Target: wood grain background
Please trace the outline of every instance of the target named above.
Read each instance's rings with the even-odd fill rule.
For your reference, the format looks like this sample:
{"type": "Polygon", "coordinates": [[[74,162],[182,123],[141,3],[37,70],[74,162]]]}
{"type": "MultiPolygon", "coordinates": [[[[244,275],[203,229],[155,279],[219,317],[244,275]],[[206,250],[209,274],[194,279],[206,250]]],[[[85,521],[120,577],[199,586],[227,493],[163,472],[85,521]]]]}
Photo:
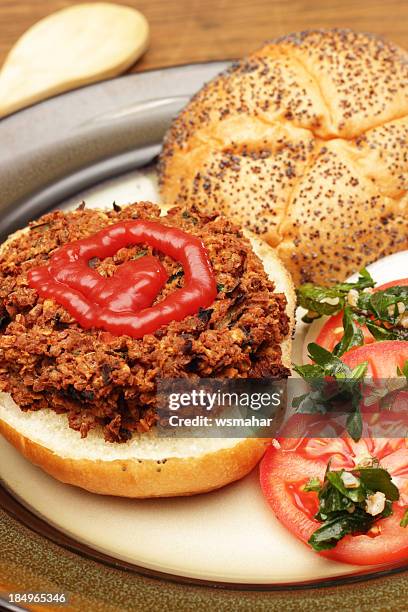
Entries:
{"type": "MultiPolygon", "coordinates": [[[[131,71],[137,71],[192,62],[240,57],[258,46],[263,40],[295,31],[317,27],[346,27],[378,33],[408,48],[408,0],[162,0],[124,0],[123,4],[133,6],[143,12],[149,21],[151,28],[151,47],[131,71]]],[[[81,0],[0,0],[0,66],[4,60],[7,52],[20,35],[31,25],[51,12],[79,2],[81,0]]]]}

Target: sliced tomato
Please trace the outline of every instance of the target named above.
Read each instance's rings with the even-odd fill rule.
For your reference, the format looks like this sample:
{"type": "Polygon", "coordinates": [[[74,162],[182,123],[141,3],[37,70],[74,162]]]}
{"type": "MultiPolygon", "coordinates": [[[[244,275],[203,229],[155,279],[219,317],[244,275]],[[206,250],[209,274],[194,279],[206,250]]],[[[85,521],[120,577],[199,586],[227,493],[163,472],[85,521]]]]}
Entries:
{"type": "Polygon", "coordinates": [[[388,289],[389,288],[395,286],[407,286],[408,284],[408,278],[404,278],[406,279],[395,280],[397,281],[391,281],[381,285],[375,288],[375,291],[388,289]]]}
{"type": "MultiPolygon", "coordinates": [[[[337,343],[341,340],[344,330],[342,321],[343,317],[343,313],[342,311],[329,318],[323,326],[316,340],[316,343],[332,352],[337,343]]],[[[375,291],[386,289],[393,286],[408,286],[408,278],[403,279],[389,282],[375,288],[375,291]]],[[[364,344],[370,344],[375,342],[374,338],[365,326],[360,326],[363,332],[364,340],[364,344]]]]}
{"type": "MultiPolygon", "coordinates": [[[[372,428],[368,417],[363,440],[356,442],[344,436],[329,438],[293,437],[293,432],[313,431],[313,415],[298,415],[296,420],[290,424],[291,438],[279,438],[280,448],[270,447],[262,460],[260,468],[261,488],[278,519],[297,537],[305,543],[321,524],[313,518],[319,506],[316,492],[304,492],[303,487],[310,478],[317,477],[322,481],[329,459],[332,469],[352,469],[365,457],[376,457],[390,473],[400,492],[400,500],[393,505],[393,515],[376,523],[376,528],[367,534],[346,536],[333,549],[319,554],[344,562],[365,565],[377,565],[408,559],[408,528],[400,527],[400,522],[408,505],[408,450],[406,438],[373,436],[379,416],[374,414],[372,428]]],[[[401,367],[408,358],[408,342],[386,341],[357,348],[343,355],[341,359],[351,367],[367,361],[370,374],[374,377],[381,378],[396,377],[397,364],[401,367]]],[[[407,395],[402,394],[402,400],[406,407],[407,395]]],[[[402,431],[397,421],[396,428],[389,431],[402,431]]],[[[392,414],[387,416],[393,428],[392,414]]],[[[337,425],[333,422],[333,436],[337,425]]]]}
{"type": "Polygon", "coordinates": [[[362,363],[368,362],[368,366],[367,373],[375,378],[382,379],[397,377],[397,368],[402,369],[403,365],[408,359],[408,342],[404,341],[384,341],[370,344],[371,345],[360,346],[345,353],[341,356],[341,360],[351,368],[353,368],[362,363]]]}
{"type": "MultiPolygon", "coordinates": [[[[321,330],[316,340],[316,343],[333,353],[334,348],[341,340],[344,334],[343,321],[343,310],[326,321],[321,330]]],[[[358,324],[356,325],[362,329],[364,338],[364,344],[369,344],[374,342],[375,340],[366,327],[358,324]]]]}
{"type": "Polygon", "coordinates": [[[376,525],[377,529],[367,534],[346,536],[332,549],[318,554],[343,562],[361,565],[380,565],[408,559],[408,528],[401,527],[400,523],[408,504],[408,451],[405,438],[391,439],[363,439],[356,443],[349,439],[315,439],[304,438],[280,440],[280,448],[269,447],[260,465],[260,480],[263,493],[280,522],[298,538],[306,543],[312,534],[321,524],[313,518],[318,508],[317,492],[304,492],[303,487],[310,478],[317,477],[323,480],[328,461],[332,458],[331,469],[352,469],[363,457],[372,456],[379,459],[383,467],[388,469],[400,491],[400,500],[393,504],[393,513],[390,517],[380,520],[376,525]]]}

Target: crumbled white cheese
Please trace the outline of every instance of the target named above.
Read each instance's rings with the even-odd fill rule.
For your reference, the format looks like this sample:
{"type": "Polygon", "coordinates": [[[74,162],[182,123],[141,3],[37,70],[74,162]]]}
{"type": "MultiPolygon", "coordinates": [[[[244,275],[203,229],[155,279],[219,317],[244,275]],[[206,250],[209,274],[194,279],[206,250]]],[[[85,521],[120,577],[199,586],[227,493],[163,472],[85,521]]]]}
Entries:
{"type": "Polygon", "coordinates": [[[375,516],[383,512],[385,506],[386,498],[384,492],[377,492],[368,496],[366,502],[366,512],[371,515],[375,516]]]}
{"type": "Polygon", "coordinates": [[[367,455],[366,456],[356,457],[354,461],[355,465],[362,468],[368,467],[372,467],[373,463],[373,459],[371,456],[367,455]]]}
{"type": "Polygon", "coordinates": [[[341,479],[345,487],[349,489],[358,488],[360,484],[360,480],[350,472],[343,472],[341,476],[341,479]]]}
{"type": "Polygon", "coordinates": [[[349,305],[353,307],[356,307],[358,302],[358,297],[359,295],[357,290],[353,289],[352,289],[348,292],[347,296],[347,300],[349,305]]]}
{"type": "Polygon", "coordinates": [[[331,298],[330,297],[326,297],[322,299],[321,298],[320,302],[323,303],[333,306],[335,306],[339,304],[339,297],[335,297],[331,298]]]}
{"type": "Polygon", "coordinates": [[[408,329],[408,313],[403,313],[399,318],[399,325],[405,329],[408,329]]]}
{"type": "Polygon", "coordinates": [[[397,305],[398,310],[399,314],[403,314],[405,311],[405,304],[402,302],[398,302],[397,305]]]}
{"type": "MultiPolygon", "coordinates": [[[[392,304],[388,306],[388,313],[390,317],[393,317],[395,313],[395,309],[397,309],[398,314],[402,316],[405,312],[405,305],[403,302],[399,302],[396,304],[392,304]]],[[[403,318],[400,316],[399,319],[403,318]]]]}

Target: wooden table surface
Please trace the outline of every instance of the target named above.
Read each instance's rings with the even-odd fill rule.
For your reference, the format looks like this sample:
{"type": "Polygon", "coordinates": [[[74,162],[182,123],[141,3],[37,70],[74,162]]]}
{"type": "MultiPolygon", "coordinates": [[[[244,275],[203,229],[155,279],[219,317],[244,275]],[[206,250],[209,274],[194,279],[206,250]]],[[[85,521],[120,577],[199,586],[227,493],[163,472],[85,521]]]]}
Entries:
{"type": "MultiPolygon", "coordinates": [[[[408,49],[408,0],[124,0],[123,4],[133,6],[144,13],[151,25],[151,38],[150,47],[143,57],[131,70],[136,71],[192,62],[240,57],[258,46],[263,40],[291,32],[318,27],[345,27],[377,33],[390,39],[408,49]]],[[[0,66],[12,45],[27,28],[41,18],[54,11],[81,2],[65,0],[0,0],[0,66]]]]}

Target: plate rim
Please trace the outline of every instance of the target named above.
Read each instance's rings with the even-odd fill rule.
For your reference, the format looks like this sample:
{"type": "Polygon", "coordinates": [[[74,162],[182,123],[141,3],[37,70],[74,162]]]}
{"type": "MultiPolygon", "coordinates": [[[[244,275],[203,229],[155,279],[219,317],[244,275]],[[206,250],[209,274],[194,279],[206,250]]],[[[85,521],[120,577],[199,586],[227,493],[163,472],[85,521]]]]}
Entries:
{"type": "Polygon", "coordinates": [[[272,592],[293,591],[301,591],[349,585],[402,574],[408,573],[408,564],[392,564],[380,570],[368,569],[335,577],[327,577],[316,580],[313,579],[294,583],[250,583],[209,580],[179,575],[152,569],[133,563],[127,562],[99,551],[73,538],[48,522],[39,514],[33,511],[20,500],[5,484],[0,477],[0,507],[12,518],[41,537],[52,542],[58,546],[91,561],[105,564],[108,567],[148,578],[186,585],[222,589],[230,591],[268,591],[272,592]]]}

